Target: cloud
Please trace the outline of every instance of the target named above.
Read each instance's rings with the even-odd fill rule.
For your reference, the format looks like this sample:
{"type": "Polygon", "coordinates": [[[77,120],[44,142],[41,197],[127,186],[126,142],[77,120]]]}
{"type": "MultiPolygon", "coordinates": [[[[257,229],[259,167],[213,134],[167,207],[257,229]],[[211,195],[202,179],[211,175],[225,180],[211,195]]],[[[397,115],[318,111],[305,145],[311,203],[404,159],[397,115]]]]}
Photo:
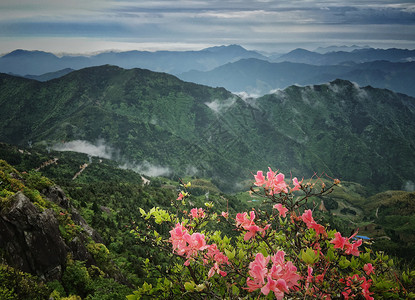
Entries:
{"type": "Polygon", "coordinates": [[[220,113],[226,110],[232,106],[236,101],[237,98],[235,97],[236,98],[231,98],[223,101],[221,100],[215,100],[211,102],[205,102],[204,104],[207,106],[216,113],[220,113]]]}
{"type": "MultiPolygon", "coordinates": [[[[226,44],[239,44],[252,49],[277,51],[289,47],[302,47],[308,49],[331,44],[350,44],[362,41],[372,46],[402,44],[414,46],[415,32],[415,5],[407,1],[377,0],[368,1],[352,0],[346,2],[340,0],[324,1],[311,0],[298,2],[290,0],[274,1],[257,0],[221,1],[190,0],[138,1],[93,0],[89,1],[73,0],[62,1],[40,0],[35,2],[28,0],[2,0],[0,4],[0,52],[13,41],[16,48],[25,39],[31,39],[32,43],[41,38],[91,38],[75,44],[62,46],[61,51],[76,51],[91,42],[90,47],[94,46],[96,38],[111,44],[111,48],[124,49],[132,43],[136,45],[136,49],[171,50],[165,46],[199,49],[208,46],[226,44]]],[[[44,47],[40,40],[37,47],[44,47]]],[[[90,51],[106,50],[94,48],[90,51]]]]}
{"type": "Polygon", "coordinates": [[[169,167],[165,167],[157,165],[151,164],[151,163],[147,161],[143,161],[142,163],[125,163],[122,165],[120,165],[120,168],[133,170],[134,171],[138,173],[146,175],[152,177],[162,176],[166,176],[171,175],[172,171],[169,167]]]}
{"type": "MultiPolygon", "coordinates": [[[[84,140],[77,140],[56,144],[52,148],[53,150],[60,151],[71,151],[75,152],[88,154],[90,156],[99,157],[113,160],[118,161],[123,161],[119,157],[119,151],[108,145],[106,143],[103,139],[99,139],[94,143],[84,140]]],[[[138,173],[153,177],[162,176],[167,176],[171,174],[172,170],[168,167],[164,167],[159,165],[153,164],[147,161],[142,161],[144,162],[138,163],[125,162],[118,167],[132,170],[138,173]]],[[[189,175],[193,175],[197,173],[197,168],[188,166],[187,170],[189,175]]]]}
{"type": "Polygon", "coordinates": [[[404,183],[403,187],[403,191],[404,190],[408,192],[414,192],[415,190],[415,183],[413,181],[409,180],[408,180],[404,183]]]}
{"type": "Polygon", "coordinates": [[[96,141],[94,144],[88,141],[82,140],[77,140],[56,144],[52,148],[53,150],[60,151],[70,151],[88,154],[88,155],[93,156],[97,156],[103,158],[110,159],[114,156],[115,152],[113,148],[105,144],[104,140],[101,139],[96,141]]]}

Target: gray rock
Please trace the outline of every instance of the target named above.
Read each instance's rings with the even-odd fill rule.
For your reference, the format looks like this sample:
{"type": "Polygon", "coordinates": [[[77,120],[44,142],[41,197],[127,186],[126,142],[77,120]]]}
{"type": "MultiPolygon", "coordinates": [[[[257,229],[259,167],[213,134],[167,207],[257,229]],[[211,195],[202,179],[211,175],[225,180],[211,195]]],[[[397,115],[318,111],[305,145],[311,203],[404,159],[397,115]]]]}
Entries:
{"type": "Polygon", "coordinates": [[[58,279],[70,248],[65,243],[60,234],[58,222],[52,210],[48,209],[42,212],[22,193],[19,192],[11,198],[12,205],[8,209],[0,214],[0,248],[5,249],[5,258],[8,264],[23,271],[38,275],[42,278],[49,279],[58,279]]]}

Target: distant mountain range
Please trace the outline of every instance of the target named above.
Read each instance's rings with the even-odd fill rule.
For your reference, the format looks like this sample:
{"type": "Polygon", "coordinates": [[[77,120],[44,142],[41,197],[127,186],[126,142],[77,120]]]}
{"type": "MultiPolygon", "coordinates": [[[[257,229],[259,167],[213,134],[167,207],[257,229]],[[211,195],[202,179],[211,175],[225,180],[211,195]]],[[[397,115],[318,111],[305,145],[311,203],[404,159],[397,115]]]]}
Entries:
{"type": "Polygon", "coordinates": [[[159,51],[153,52],[143,51],[107,52],[89,56],[66,56],[58,57],[53,54],[39,51],[16,50],[0,57],[0,72],[21,76],[41,81],[45,81],[60,77],[71,71],[87,67],[110,64],[124,68],[143,68],[159,72],[164,72],[179,76],[182,80],[214,86],[221,86],[233,92],[245,92],[249,94],[260,96],[277,89],[282,89],[294,84],[306,85],[311,84],[319,84],[337,79],[349,80],[364,86],[369,85],[415,96],[415,88],[412,83],[415,72],[415,50],[395,49],[376,49],[365,47],[352,46],[320,48],[314,52],[303,49],[297,49],[285,54],[274,54],[264,55],[254,51],[249,51],[238,45],[231,45],[207,48],[199,51],[159,51]]]}
{"type": "Polygon", "coordinates": [[[171,75],[139,69],[127,70],[112,66],[101,66],[74,71],[62,77],[44,82],[0,74],[0,104],[2,111],[0,122],[0,141],[20,145],[36,144],[50,147],[70,149],[68,142],[96,144],[98,140],[106,146],[107,156],[132,167],[157,167],[166,173],[179,175],[190,174],[214,178],[216,183],[228,189],[237,189],[240,180],[250,177],[250,173],[271,166],[294,176],[310,176],[315,172],[322,173],[363,184],[377,190],[401,188],[406,182],[415,180],[415,98],[385,90],[368,87],[360,87],[348,81],[337,80],[324,84],[304,87],[292,86],[274,94],[255,99],[242,99],[222,88],[212,88],[182,81],[171,75]]]}
{"type": "Polygon", "coordinates": [[[271,60],[275,62],[285,62],[283,61],[302,63],[317,65],[333,65],[348,62],[361,63],[382,60],[393,62],[406,62],[415,60],[415,50],[399,49],[392,48],[390,49],[372,49],[374,48],[357,49],[350,52],[342,51],[329,52],[323,54],[306,50],[304,49],[298,48],[286,54],[276,57],[271,57],[271,60]]]}
{"type": "Polygon", "coordinates": [[[266,59],[266,57],[254,51],[249,51],[237,45],[230,45],[207,48],[200,51],[158,51],[154,52],[142,51],[112,52],[106,52],[90,56],[66,56],[58,57],[53,54],[40,51],[33,51],[17,50],[0,57],[0,72],[6,73],[10,73],[23,76],[28,75],[41,75],[45,73],[55,72],[66,68],[77,69],[108,64],[115,65],[127,69],[136,67],[148,69],[155,71],[177,74],[194,69],[197,70],[209,70],[229,62],[233,62],[245,58],[255,58],[266,59]]]}
{"type": "Polygon", "coordinates": [[[412,81],[415,77],[415,62],[410,62],[404,63],[400,62],[376,61],[357,64],[353,63],[334,65],[314,65],[302,63],[288,62],[272,63],[268,61],[250,58],[252,59],[243,59],[233,63],[229,63],[209,71],[190,71],[177,75],[183,80],[190,81],[215,87],[223,87],[233,92],[245,92],[249,94],[260,96],[269,93],[273,90],[282,89],[294,84],[304,85],[315,84],[319,84],[334,80],[338,78],[355,82],[362,86],[370,85],[374,87],[384,88],[409,95],[415,96],[415,86],[412,81]]]}

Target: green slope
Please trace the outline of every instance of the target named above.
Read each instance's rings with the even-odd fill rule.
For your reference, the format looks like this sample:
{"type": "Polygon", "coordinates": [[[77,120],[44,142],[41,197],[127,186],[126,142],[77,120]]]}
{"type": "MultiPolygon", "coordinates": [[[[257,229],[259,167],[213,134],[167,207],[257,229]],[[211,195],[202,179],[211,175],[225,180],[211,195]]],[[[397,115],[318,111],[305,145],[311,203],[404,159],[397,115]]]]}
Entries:
{"type": "Polygon", "coordinates": [[[236,189],[239,181],[248,177],[251,172],[271,166],[294,176],[310,176],[315,172],[325,172],[330,176],[361,183],[375,190],[400,189],[407,180],[415,181],[415,102],[414,98],[384,90],[367,87],[361,88],[347,81],[337,80],[332,83],[307,87],[292,86],[282,91],[253,100],[245,101],[222,88],[212,88],[182,81],[171,75],[138,69],[127,70],[108,65],[75,71],[61,78],[42,83],[0,74],[0,104],[3,109],[0,124],[0,141],[23,145],[28,143],[49,145],[76,140],[85,140],[93,143],[101,139],[114,150],[112,155],[122,163],[147,163],[168,168],[174,174],[182,176],[190,169],[201,177],[212,177],[219,186],[236,189]]]}

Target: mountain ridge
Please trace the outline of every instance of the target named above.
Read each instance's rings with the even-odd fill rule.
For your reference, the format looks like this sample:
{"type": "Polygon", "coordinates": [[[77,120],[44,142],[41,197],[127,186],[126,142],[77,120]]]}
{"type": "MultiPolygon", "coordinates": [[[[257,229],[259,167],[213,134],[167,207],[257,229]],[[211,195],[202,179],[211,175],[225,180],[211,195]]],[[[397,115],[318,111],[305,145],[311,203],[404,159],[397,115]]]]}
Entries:
{"type": "Polygon", "coordinates": [[[260,98],[244,100],[222,88],[212,88],[182,81],[171,75],[139,69],[127,70],[112,66],[102,66],[83,69],[44,83],[5,75],[0,76],[0,103],[4,109],[4,116],[0,122],[1,141],[19,144],[36,143],[50,147],[63,141],[84,140],[93,143],[102,138],[114,150],[114,156],[122,163],[140,164],[146,162],[172,170],[172,174],[183,175],[185,169],[195,169],[200,176],[214,178],[225,186],[230,186],[225,181],[230,179],[235,184],[245,178],[236,174],[246,174],[271,165],[288,172],[310,176],[315,172],[327,172],[329,176],[343,176],[347,180],[359,182],[369,180],[372,188],[399,188],[407,180],[415,181],[411,170],[415,170],[415,119],[414,98],[389,91],[368,87],[362,88],[348,81],[338,80],[326,84],[302,87],[294,86],[260,98]],[[371,170],[371,175],[365,174],[366,170],[371,170]],[[384,151],[382,145],[388,145],[384,151]]]}
{"type": "Polygon", "coordinates": [[[177,75],[181,79],[211,86],[222,86],[235,93],[242,92],[259,96],[270,93],[273,90],[282,89],[294,84],[306,85],[315,84],[321,84],[339,78],[355,82],[362,86],[370,85],[379,88],[387,88],[393,91],[415,96],[415,89],[411,79],[415,76],[415,62],[408,62],[404,63],[400,62],[378,61],[367,62],[359,64],[353,63],[338,65],[314,65],[303,63],[283,61],[285,62],[270,62],[253,58],[249,58],[226,64],[209,71],[191,71],[177,75]]]}

